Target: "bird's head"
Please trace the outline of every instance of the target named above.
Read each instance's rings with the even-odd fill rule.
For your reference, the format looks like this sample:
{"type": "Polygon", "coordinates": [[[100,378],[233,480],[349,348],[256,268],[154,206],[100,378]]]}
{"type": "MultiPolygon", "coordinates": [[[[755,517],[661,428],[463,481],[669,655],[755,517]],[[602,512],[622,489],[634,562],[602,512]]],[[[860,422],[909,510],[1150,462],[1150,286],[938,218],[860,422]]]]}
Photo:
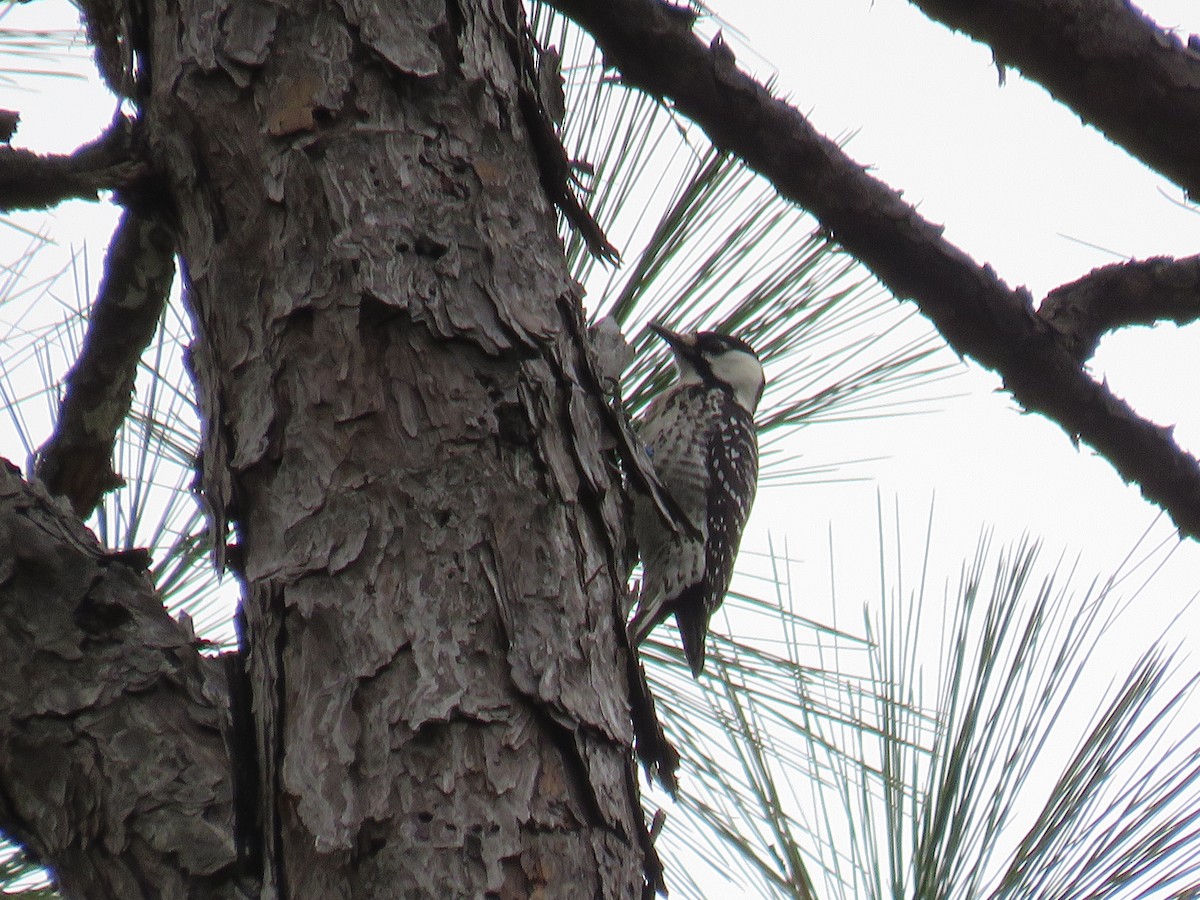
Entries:
{"type": "Polygon", "coordinates": [[[725,390],[751,415],[755,412],[765,386],[765,377],[762,365],[753,349],[744,341],[736,337],[709,331],[679,333],[657,325],[650,325],[651,329],[668,343],[672,351],[681,383],[696,383],[725,390]]]}

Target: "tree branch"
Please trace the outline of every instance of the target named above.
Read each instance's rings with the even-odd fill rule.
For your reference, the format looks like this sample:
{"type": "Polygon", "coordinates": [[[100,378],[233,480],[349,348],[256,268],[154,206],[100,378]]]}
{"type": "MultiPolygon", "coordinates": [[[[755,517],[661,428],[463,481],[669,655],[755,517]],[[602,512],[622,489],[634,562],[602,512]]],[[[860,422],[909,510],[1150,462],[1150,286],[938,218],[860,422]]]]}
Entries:
{"type": "Polygon", "coordinates": [[[909,0],[925,14],[990,46],[998,65],[1012,65],[1131,154],[1183,187],[1191,197],[1200,197],[1200,90],[1200,51],[1163,30],[1127,0],[945,0],[909,0]]]}
{"type": "Polygon", "coordinates": [[[133,4],[119,0],[79,0],[76,4],[80,10],[87,33],[88,43],[94,48],[97,67],[106,84],[118,96],[134,98],[136,85],[134,54],[145,51],[145,32],[135,34],[134,23],[143,17],[135,16],[133,4]]]}
{"type": "Polygon", "coordinates": [[[45,209],[69,199],[97,200],[99,191],[122,188],[143,174],[145,166],[135,157],[130,145],[132,123],[121,117],[99,138],[68,155],[55,154],[41,155],[22,149],[0,146],[0,213],[21,209],[45,209]]]}
{"type": "Polygon", "coordinates": [[[51,869],[68,897],[248,897],[237,884],[230,759],[222,733],[228,728],[227,696],[220,661],[201,658],[191,628],[169,617],[147,576],[131,554],[105,555],[91,535],[39,487],[25,484],[12,464],[0,461],[0,825],[51,869]],[[194,891],[196,877],[203,877],[207,891],[194,891]]]}
{"type": "Polygon", "coordinates": [[[692,34],[686,20],[655,0],[553,0],[552,5],[581,24],[597,40],[608,62],[620,69],[626,81],[655,95],[671,98],[680,112],[699,124],[717,146],[732,151],[773,183],[782,195],[813,212],[842,245],[870,268],[900,298],[912,298],[956,351],[1000,373],[1005,386],[1025,409],[1055,420],[1073,440],[1084,440],[1108,459],[1126,481],[1138,481],[1144,496],[1166,509],[1182,532],[1200,538],[1200,464],[1176,445],[1170,431],[1142,418],[1084,372],[1073,355],[1060,344],[1056,331],[1034,313],[1028,292],[1009,289],[988,266],[980,266],[942,236],[942,228],[922,218],[895,190],[874,178],[791,107],[735,68],[730,50],[718,40],[708,47],[692,34]]]}
{"type": "Polygon", "coordinates": [[[104,275],[91,315],[79,359],[67,376],[54,434],[38,451],[36,472],[53,494],[65,496],[82,520],[88,517],[106,492],[124,483],[112,468],[112,450],[116,434],[129,412],[139,359],[155,333],[174,275],[174,237],[154,214],[146,215],[126,209],[109,246],[104,275]]]}
{"type": "Polygon", "coordinates": [[[1200,319],[1200,255],[1183,259],[1161,258],[1115,264],[1098,268],[1077,281],[1058,287],[1049,293],[1039,308],[1039,314],[1059,332],[1067,349],[1082,363],[1093,355],[1102,336],[1107,332],[1130,325],[1150,325],[1160,321],[1172,321],[1181,326],[1200,319]]]}

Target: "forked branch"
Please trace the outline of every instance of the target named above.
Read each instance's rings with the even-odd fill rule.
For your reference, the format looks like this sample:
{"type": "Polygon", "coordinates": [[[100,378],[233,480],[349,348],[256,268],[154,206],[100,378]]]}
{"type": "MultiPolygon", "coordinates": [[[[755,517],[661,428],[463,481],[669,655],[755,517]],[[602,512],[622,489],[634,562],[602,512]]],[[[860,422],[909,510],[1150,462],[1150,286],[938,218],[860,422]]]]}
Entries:
{"type": "Polygon", "coordinates": [[[1066,348],[1082,363],[1092,356],[1104,334],[1123,327],[1169,321],[1181,326],[1200,319],[1200,255],[1182,259],[1160,258],[1115,264],[1098,268],[1076,281],[1059,287],[1050,292],[1039,308],[1039,314],[1061,333],[1066,348]]]}

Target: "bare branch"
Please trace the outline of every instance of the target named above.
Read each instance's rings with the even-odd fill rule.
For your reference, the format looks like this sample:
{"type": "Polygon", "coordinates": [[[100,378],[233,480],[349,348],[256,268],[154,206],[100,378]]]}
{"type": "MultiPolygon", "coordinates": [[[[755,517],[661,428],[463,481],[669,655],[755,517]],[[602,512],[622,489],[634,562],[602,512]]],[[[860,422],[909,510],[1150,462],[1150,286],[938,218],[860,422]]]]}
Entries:
{"type": "Polygon", "coordinates": [[[1039,314],[1059,332],[1066,347],[1081,364],[1093,355],[1103,334],[1121,327],[1136,325],[1150,325],[1160,321],[1172,321],[1180,325],[1196,321],[1200,316],[1200,255],[1182,259],[1160,258],[1116,264],[1098,268],[1082,278],[1052,290],[1040,306],[1039,314]]]}
{"type": "Polygon", "coordinates": [[[45,209],[69,199],[97,199],[100,191],[122,188],[144,173],[145,166],[137,160],[130,145],[131,123],[120,117],[98,140],[81,147],[69,155],[56,154],[40,155],[27,150],[0,145],[0,213],[21,209],[45,209]]]}
{"type": "Polygon", "coordinates": [[[1128,152],[1183,187],[1193,198],[1200,195],[1200,88],[1200,52],[1159,27],[1128,0],[938,0],[910,0],[927,15],[990,46],[998,65],[1015,67],[1128,152]]]}
{"type": "Polygon", "coordinates": [[[191,628],[169,617],[136,554],[106,555],[89,532],[39,487],[25,484],[12,464],[0,461],[0,714],[0,827],[53,869],[64,894],[76,897],[247,897],[237,879],[231,765],[223,733],[228,727],[227,694],[220,661],[203,659],[191,628]]]}
{"type": "Polygon", "coordinates": [[[39,449],[36,471],[52,493],[67,497],[78,516],[87,518],[106,492],[123,484],[111,465],[114,438],[129,412],[139,358],[153,337],[174,276],[174,237],[157,218],[126,210],[110,243],[104,275],[91,315],[79,359],[67,376],[54,435],[39,449]]]}
{"type": "Polygon", "coordinates": [[[706,47],[680,19],[655,0],[554,0],[551,4],[580,23],[599,43],[609,63],[619,68],[627,81],[655,95],[671,98],[679,111],[700,125],[717,146],[731,151],[772,182],[781,194],[813,212],[840,243],[875,272],[898,298],[912,298],[955,350],[1000,373],[1006,387],[1024,408],[1055,420],[1074,441],[1084,440],[1108,459],[1126,481],[1139,482],[1144,496],[1166,509],[1182,532],[1200,538],[1200,464],[1177,446],[1170,431],[1142,418],[1084,372],[1074,356],[1061,345],[1057,332],[1035,314],[1028,292],[1011,290],[988,266],[981,266],[942,237],[942,228],[922,218],[895,190],[874,178],[830,140],[817,133],[803,115],[735,68],[730,49],[718,40],[706,47]]]}

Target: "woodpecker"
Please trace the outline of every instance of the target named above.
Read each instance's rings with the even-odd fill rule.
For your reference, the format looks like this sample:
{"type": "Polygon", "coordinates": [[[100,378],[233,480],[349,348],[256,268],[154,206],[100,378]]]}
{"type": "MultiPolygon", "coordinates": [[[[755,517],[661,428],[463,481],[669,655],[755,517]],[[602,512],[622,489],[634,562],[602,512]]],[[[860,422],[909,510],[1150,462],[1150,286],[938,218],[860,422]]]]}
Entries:
{"type": "Polygon", "coordinates": [[[644,570],[638,609],[628,626],[632,644],[638,646],[658,624],[674,613],[692,675],[698,678],[704,668],[707,624],[727,593],[741,536],[756,493],[758,454],[754,415],[765,386],[763,367],[753,349],[740,338],[709,331],[684,334],[651,324],[650,328],[670,345],[679,379],[652,403],[635,427],[660,482],[701,537],[671,528],[646,496],[635,494],[633,528],[644,570]]]}

